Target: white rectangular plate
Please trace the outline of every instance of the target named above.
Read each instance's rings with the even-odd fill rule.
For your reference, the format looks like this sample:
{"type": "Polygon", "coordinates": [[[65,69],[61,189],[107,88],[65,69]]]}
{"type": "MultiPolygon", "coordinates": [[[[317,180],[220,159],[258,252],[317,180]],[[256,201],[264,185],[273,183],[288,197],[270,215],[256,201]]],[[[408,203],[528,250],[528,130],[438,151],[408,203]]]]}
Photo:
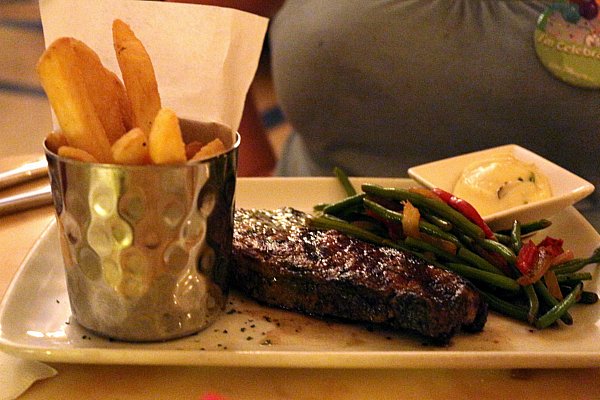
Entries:
{"type": "MultiPolygon", "coordinates": [[[[147,344],[109,341],[89,333],[72,319],[65,284],[56,226],[51,223],[37,242],[12,282],[0,307],[0,349],[18,356],[48,362],[123,364],[286,367],[369,368],[493,368],[600,367],[600,305],[576,306],[572,312],[576,324],[538,331],[526,325],[492,314],[483,332],[476,334],[461,333],[446,347],[426,346],[419,338],[403,333],[381,331],[367,326],[322,320],[262,306],[234,292],[226,313],[214,324],[199,334],[173,341],[147,344]]],[[[237,207],[256,207],[271,208],[291,206],[310,212],[314,204],[341,199],[344,195],[335,178],[258,178],[238,180],[237,207]]],[[[552,226],[544,234],[564,238],[566,247],[573,249],[577,256],[588,256],[600,243],[600,236],[574,208],[570,207],[554,217],[552,226]]],[[[415,182],[405,179],[386,179],[365,178],[353,181],[358,185],[361,181],[401,187],[415,186],[415,182]]],[[[588,283],[588,289],[598,291],[598,274],[594,271],[594,280],[588,283]]]]}

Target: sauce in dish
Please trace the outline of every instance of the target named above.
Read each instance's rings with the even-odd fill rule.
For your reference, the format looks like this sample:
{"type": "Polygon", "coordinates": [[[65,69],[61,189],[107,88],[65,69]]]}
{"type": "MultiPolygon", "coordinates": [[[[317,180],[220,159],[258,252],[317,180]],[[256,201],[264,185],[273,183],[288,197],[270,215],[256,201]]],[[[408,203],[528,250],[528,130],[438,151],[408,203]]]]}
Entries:
{"type": "Polygon", "coordinates": [[[549,198],[553,194],[547,177],[539,171],[537,167],[533,164],[522,162],[510,154],[502,154],[489,159],[476,162],[469,165],[464,169],[453,190],[453,194],[469,202],[484,216],[510,208],[549,198]]]}

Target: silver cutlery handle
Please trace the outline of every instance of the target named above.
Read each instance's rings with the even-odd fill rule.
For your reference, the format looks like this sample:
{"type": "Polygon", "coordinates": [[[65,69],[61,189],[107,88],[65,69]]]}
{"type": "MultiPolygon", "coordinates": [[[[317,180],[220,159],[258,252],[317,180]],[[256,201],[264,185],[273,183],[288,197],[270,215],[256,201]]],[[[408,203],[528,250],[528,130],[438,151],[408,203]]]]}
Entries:
{"type": "Polygon", "coordinates": [[[31,180],[47,176],[48,172],[47,163],[45,159],[40,159],[36,161],[26,163],[18,167],[5,171],[0,172],[0,190],[31,180]]]}
{"type": "Polygon", "coordinates": [[[4,198],[0,198],[0,216],[10,214],[29,209],[46,205],[52,203],[52,197],[50,185],[47,185],[39,189],[33,190],[4,198]]]}

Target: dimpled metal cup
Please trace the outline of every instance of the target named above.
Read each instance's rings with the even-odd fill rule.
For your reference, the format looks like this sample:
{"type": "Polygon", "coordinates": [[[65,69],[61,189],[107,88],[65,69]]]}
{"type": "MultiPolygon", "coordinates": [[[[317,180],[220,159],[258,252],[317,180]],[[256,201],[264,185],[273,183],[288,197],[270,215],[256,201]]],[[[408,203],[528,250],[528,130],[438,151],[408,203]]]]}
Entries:
{"type": "Polygon", "coordinates": [[[233,223],[234,200],[239,136],[218,124],[199,124],[181,120],[185,142],[195,139],[205,143],[217,135],[230,151],[205,161],[175,165],[130,166],[87,163],[62,158],[46,149],[62,252],[65,264],[66,280],[72,314],[80,325],[102,336],[125,341],[161,341],[196,333],[212,323],[223,311],[227,297],[233,223]]]}

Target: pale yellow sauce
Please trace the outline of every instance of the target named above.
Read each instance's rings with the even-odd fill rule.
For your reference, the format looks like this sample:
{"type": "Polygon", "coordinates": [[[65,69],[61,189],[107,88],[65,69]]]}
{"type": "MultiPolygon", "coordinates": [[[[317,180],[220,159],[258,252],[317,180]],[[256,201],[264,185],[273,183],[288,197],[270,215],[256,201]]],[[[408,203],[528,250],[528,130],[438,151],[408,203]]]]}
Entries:
{"type": "Polygon", "coordinates": [[[538,170],[535,165],[520,161],[510,154],[503,154],[492,158],[476,162],[466,167],[454,188],[453,194],[469,202],[484,216],[513,207],[526,204],[551,197],[552,193],[548,178],[538,170]]]}

